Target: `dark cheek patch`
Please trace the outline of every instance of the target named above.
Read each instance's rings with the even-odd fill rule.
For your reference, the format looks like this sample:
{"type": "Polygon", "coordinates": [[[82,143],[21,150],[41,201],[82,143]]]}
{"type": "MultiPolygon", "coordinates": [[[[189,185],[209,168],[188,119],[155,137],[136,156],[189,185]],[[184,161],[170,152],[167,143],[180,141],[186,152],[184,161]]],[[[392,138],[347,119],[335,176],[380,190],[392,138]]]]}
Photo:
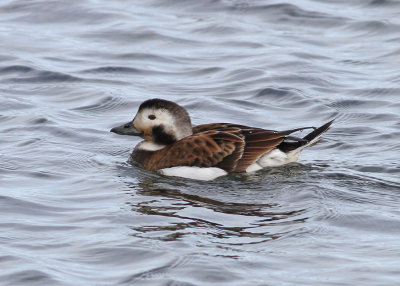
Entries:
{"type": "Polygon", "coordinates": [[[174,143],[176,140],[175,136],[167,133],[165,130],[164,126],[160,125],[162,126],[157,126],[152,128],[154,138],[154,142],[160,144],[164,145],[168,145],[174,143]]]}

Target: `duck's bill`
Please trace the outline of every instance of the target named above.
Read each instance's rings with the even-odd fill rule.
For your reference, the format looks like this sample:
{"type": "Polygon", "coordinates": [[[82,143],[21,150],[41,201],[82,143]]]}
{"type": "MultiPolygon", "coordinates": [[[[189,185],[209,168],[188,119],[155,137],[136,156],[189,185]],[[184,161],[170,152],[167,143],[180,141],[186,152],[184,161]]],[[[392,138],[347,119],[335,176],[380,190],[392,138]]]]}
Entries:
{"type": "Polygon", "coordinates": [[[114,127],[109,131],[120,135],[123,135],[140,136],[144,133],[135,128],[132,121],[129,122],[120,126],[114,127]]]}

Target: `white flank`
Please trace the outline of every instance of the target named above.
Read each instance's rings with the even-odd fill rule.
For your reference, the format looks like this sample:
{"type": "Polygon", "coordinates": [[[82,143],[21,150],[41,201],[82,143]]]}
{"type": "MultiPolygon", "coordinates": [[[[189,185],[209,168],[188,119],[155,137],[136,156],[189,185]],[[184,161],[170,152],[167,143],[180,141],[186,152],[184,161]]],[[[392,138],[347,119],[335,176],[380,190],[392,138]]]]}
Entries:
{"type": "Polygon", "coordinates": [[[210,168],[200,167],[179,166],[177,167],[165,168],[158,171],[161,174],[169,176],[174,176],[198,180],[206,180],[204,181],[212,180],[216,179],[218,177],[223,176],[227,174],[227,172],[219,168],[215,167],[208,167],[210,168]]]}
{"type": "Polygon", "coordinates": [[[301,151],[307,147],[311,146],[319,140],[323,134],[322,133],[307,144],[289,152],[285,153],[278,149],[275,149],[261,156],[257,162],[248,167],[247,172],[252,172],[253,170],[257,171],[256,166],[252,165],[258,165],[262,168],[269,167],[275,167],[298,161],[301,151]]]}
{"type": "Polygon", "coordinates": [[[262,169],[262,167],[256,162],[254,163],[247,168],[246,171],[248,173],[255,172],[262,169]]]}
{"type": "Polygon", "coordinates": [[[275,149],[264,155],[256,162],[263,168],[268,167],[275,167],[287,164],[292,162],[296,162],[300,154],[300,151],[296,150],[290,151],[292,152],[285,153],[278,149],[275,149]]]}
{"type": "Polygon", "coordinates": [[[164,148],[165,146],[166,145],[162,145],[154,143],[150,141],[143,141],[139,143],[136,148],[139,150],[154,151],[156,151],[164,148]]]}

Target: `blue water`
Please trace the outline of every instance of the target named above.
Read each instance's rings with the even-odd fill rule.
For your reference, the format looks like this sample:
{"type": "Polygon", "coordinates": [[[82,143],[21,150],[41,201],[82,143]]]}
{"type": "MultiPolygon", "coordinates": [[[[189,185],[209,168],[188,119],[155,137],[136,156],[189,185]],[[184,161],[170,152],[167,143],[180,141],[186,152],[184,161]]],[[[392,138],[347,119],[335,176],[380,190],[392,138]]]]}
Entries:
{"type": "Polygon", "coordinates": [[[46,1],[5,0],[0,6],[0,285],[344,285],[398,285],[400,278],[400,166],[400,2],[379,0],[331,1],[310,0],[280,1],[181,1],[139,1],[71,0],[46,1]],[[338,118],[319,145],[303,151],[298,164],[264,170],[251,175],[232,175],[208,182],[163,177],[129,164],[126,160],[139,139],[111,134],[109,128],[132,119],[142,100],[159,97],[178,102],[189,110],[194,124],[213,122],[230,122],[279,130],[305,126],[318,126],[333,118],[338,118]]]}

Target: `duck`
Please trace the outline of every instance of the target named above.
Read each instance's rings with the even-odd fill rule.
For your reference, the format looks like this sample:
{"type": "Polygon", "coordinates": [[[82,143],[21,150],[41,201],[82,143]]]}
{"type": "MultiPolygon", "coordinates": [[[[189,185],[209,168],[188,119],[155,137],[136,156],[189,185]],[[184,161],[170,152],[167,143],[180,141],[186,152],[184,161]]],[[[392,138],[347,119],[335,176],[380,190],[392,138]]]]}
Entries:
{"type": "Polygon", "coordinates": [[[141,103],[133,120],[125,124],[113,128],[109,131],[121,135],[138,136],[143,139],[134,149],[130,156],[130,160],[139,164],[149,171],[154,171],[167,176],[174,176],[199,180],[212,180],[230,173],[252,173],[267,167],[277,167],[297,161],[301,152],[304,148],[312,146],[319,142],[322,134],[328,130],[334,120],[329,121],[320,127],[304,127],[280,131],[266,129],[231,123],[209,123],[193,126],[189,115],[185,108],[174,102],[154,97],[141,103]],[[293,136],[292,133],[309,129],[313,130],[302,138],[293,136]]]}

